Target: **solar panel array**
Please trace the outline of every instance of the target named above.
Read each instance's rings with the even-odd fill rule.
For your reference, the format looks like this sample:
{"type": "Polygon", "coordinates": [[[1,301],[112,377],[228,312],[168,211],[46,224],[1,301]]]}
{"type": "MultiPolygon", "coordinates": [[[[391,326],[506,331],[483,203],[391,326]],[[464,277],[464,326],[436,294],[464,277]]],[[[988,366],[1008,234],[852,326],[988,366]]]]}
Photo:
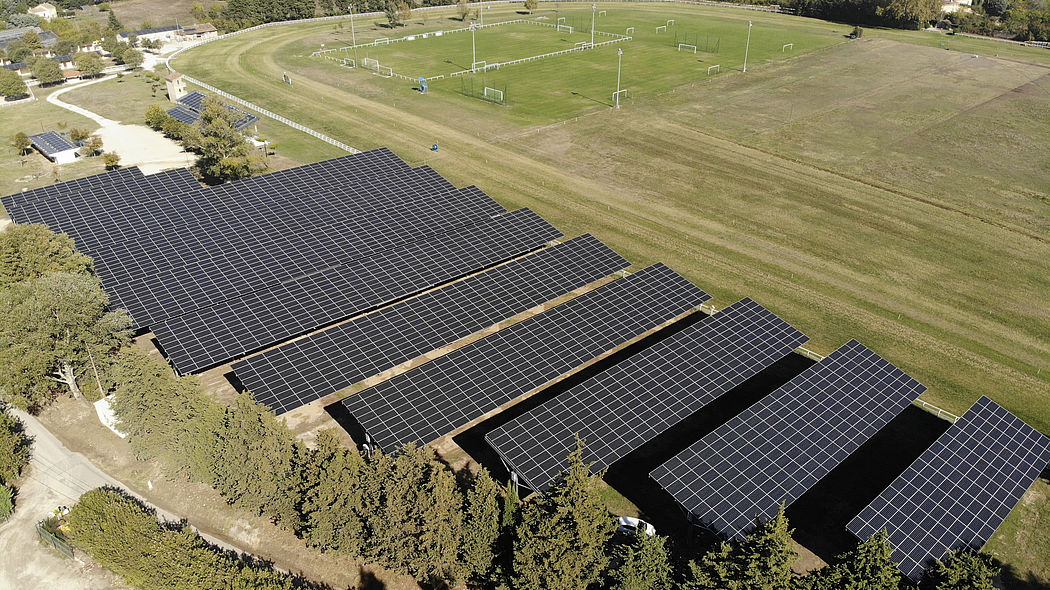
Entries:
{"type": "Polygon", "coordinates": [[[486,440],[529,488],[543,491],[567,466],[567,457],[574,447],[577,435],[586,442],[584,460],[599,471],[617,461],[788,354],[809,339],[805,335],[771,312],[750,299],[744,299],[699,323],[695,324],[583,382],[486,435],[486,440]]]}
{"type": "Polygon", "coordinates": [[[240,381],[258,400],[280,414],[314,401],[427,352],[441,347],[628,266],[628,262],[592,236],[585,235],[412,299],[292,342],[234,364],[233,368],[240,381]]]}
{"type": "Polygon", "coordinates": [[[381,448],[390,450],[409,442],[428,443],[601,355],[619,345],[695,308],[711,297],[663,264],[656,264],[628,277],[599,288],[345,399],[343,404],[381,448]]]}
{"type": "Polygon", "coordinates": [[[58,152],[77,149],[77,146],[64,137],[53,131],[28,136],[34,146],[46,155],[50,156],[58,152]]]}
{"type": "Polygon", "coordinates": [[[77,191],[90,191],[99,186],[110,183],[122,178],[142,176],[141,170],[136,166],[130,166],[124,168],[63,182],[24,191],[5,196],[0,199],[5,209],[9,211],[25,203],[52,196],[77,191]]]}
{"type": "Polygon", "coordinates": [[[201,117],[200,113],[185,106],[179,105],[167,110],[167,114],[177,120],[183,123],[192,125],[199,121],[201,117]]]}
{"type": "Polygon", "coordinates": [[[471,273],[535,249],[561,236],[555,228],[530,210],[521,209],[493,219],[489,219],[345,265],[341,265],[283,282],[271,288],[169,319],[154,327],[154,333],[173,364],[182,373],[194,372],[252,352],[471,273]]]}
{"type": "Polygon", "coordinates": [[[100,265],[98,272],[106,284],[117,285],[110,290],[112,300],[129,311],[136,324],[144,326],[270,287],[277,283],[353,261],[462,224],[504,212],[503,208],[485,194],[466,191],[454,191],[427,199],[407,199],[398,207],[385,208],[371,214],[352,215],[349,219],[317,226],[307,235],[266,234],[262,232],[230,238],[219,233],[190,235],[185,238],[148,240],[129,246],[115,245],[106,260],[118,260],[121,265],[100,265]],[[165,248],[175,244],[187,248],[195,245],[199,252],[217,251],[220,255],[179,265],[177,257],[182,250],[165,248]]]}
{"type": "Polygon", "coordinates": [[[1050,439],[986,397],[981,397],[965,415],[942,435],[899,477],[894,481],[847,525],[847,529],[861,540],[885,528],[894,549],[893,558],[908,577],[917,582],[933,560],[942,559],[948,551],[967,548],[979,549],[984,545],[1050,461],[1050,439]]]}
{"type": "Polygon", "coordinates": [[[666,490],[699,522],[732,539],[742,539],[758,518],[766,520],[776,515],[780,503],[792,503],[908,406],[925,390],[924,386],[858,342],[851,341],[651,472],[653,479],[666,490]]]}
{"type": "MultiPolygon", "coordinates": [[[[167,113],[180,121],[190,124],[196,123],[201,117],[205,109],[206,94],[199,91],[194,91],[176,100],[178,105],[167,113]]],[[[226,108],[243,116],[234,122],[233,126],[238,130],[242,130],[253,123],[258,121],[259,117],[228,104],[223,104],[226,108]]]]}

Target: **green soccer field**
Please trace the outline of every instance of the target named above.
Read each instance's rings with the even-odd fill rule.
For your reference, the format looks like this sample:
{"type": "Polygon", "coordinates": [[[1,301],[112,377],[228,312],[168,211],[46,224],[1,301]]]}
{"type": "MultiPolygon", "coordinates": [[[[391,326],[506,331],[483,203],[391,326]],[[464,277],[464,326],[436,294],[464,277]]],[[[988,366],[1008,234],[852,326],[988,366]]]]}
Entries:
{"type": "MultiPolygon", "coordinates": [[[[474,32],[473,47],[470,31],[446,32],[465,28],[459,20],[445,19],[412,25],[403,34],[376,27],[358,32],[356,60],[377,60],[379,64],[412,79],[445,75],[443,79],[429,80],[430,93],[476,101],[483,98],[485,86],[503,91],[503,100],[489,109],[510,108],[514,116],[528,122],[553,122],[613,105],[619,65],[620,87],[628,91],[622,102],[667,91],[743,69],[746,48],[749,66],[784,60],[845,42],[844,36],[823,23],[798,19],[770,19],[768,14],[756,13],[748,45],[748,21],[735,14],[718,14],[673,10],[663,6],[603,5],[604,14],[595,17],[595,48],[453,77],[449,73],[471,69],[472,60],[494,64],[568,49],[591,40],[591,8],[585,5],[578,8],[537,10],[530,16],[505,7],[486,11],[487,25],[502,21],[531,20],[481,28],[474,32]],[[388,38],[391,42],[377,46],[367,45],[377,38],[388,38]],[[600,45],[621,35],[629,35],[631,39],[600,45]],[[567,25],[573,30],[557,29],[551,25],[567,25]],[[394,41],[411,36],[412,41],[394,41]],[[622,62],[617,49],[623,50],[622,62]]],[[[345,28],[334,33],[304,36],[300,50],[307,54],[319,49],[322,42],[327,50],[351,45],[349,32],[345,28]]],[[[360,80],[373,74],[368,68],[344,69],[334,59],[354,57],[352,49],[329,51],[332,60],[315,59],[330,70],[330,75],[360,80]]],[[[414,83],[395,77],[384,82],[368,81],[392,88],[414,89],[414,83]]]]}

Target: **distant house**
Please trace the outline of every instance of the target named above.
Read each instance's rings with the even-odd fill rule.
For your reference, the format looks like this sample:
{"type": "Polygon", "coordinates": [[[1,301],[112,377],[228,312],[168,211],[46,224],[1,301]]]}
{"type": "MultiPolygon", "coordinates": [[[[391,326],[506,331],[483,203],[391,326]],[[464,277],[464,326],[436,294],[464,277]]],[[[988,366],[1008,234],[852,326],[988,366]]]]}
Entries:
{"type": "Polygon", "coordinates": [[[35,148],[42,154],[50,160],[58,164],[64,164],[73,162],[78,155],[78,147],[66,138],[53,131],[32,135],[29,138],[35,148]]]}
{"type": "Polygon", "coordinates": [[[942,13],[953,13],[961,11],[964,12],[972,12],[972,0],[944,0],[944,4],[942,7],[942,13]]]}
{"type": "Polygon", "coordinates": [[[52,46],[58,41],[58,35],[51,31],[45,31],[38,27],[19,27],[0,31],[0,49],[6,50],[10,43],[17,40],[21,40],[24,35],[31,30],[35,31],[41,39],[43,45],[46,49],[52,46]]]}
{"type": "Polygon", "coordinates": [[[49,59],[58,63],[61,69],[69,69],[74,67],[74,60],[72,54],[67,54],[65,55],[57,56],[53,56],[49,59]]]}
{"type": "Polygon", "coordinates": [[[45,2],[28,9],[28,14],[36,16],[44,20],[49,21],[57,17],[57,7],[50,3],[45,2]]]}
{"type": "MultiPolygon", "coordinates": [[[[204,110],[204,102],[207,95],[199,91],[194,91],[179,98],[174,102],[178,105],[166,112],[177,120],[189,124],[193,124],[199,121],[204,110]]],[[[235,121],[234,127],[241,131],[259,120],[258,116],[246,112],[231,105],[224,105],[229,109],[243,115],[235,121]]]]}
{"type": "Polygon", "coordinates": [[[133,35],[137,37],[140,41],[148,40],[152,41],[169,42],[175,40],[176,34],[179,29],[178,25],[169,25],[171,26],[149,28],[140,30],[121,33],[118,34],[118,39],[123,42],[128,42],[129,37],[133,35]]]}
{"type": "Polygon", "coordinates": [[[5,69],[14,71],[22,76],[29,76],[31,73],[31,69],[29,65],[25,62],[10,62],[10,61],[2,66],[5,69]]]}
{"type": "Polygon", "coordinates": [[[176,35],[176,40],[187,42],[199,41],[214,38],[218,36],[218,31],[211,23],[202,23],[181,28],[176,35]]]}

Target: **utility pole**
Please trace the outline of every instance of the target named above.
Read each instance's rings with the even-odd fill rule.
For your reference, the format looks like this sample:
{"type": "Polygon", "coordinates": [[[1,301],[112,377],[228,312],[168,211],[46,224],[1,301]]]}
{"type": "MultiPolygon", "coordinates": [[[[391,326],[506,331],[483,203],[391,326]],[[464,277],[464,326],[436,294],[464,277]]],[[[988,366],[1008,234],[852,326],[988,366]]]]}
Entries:
{"type": "Polygon", "coordinates": [[[591,38],[590,45],[592,49],[594,46],[594,35],[596,8],[596,4],[592,4],[592,17],[591,38]]]}
{"type": "Polygon", "coordinates": [[[743,67],[743,73],[746,73],[747,59],[748,55],[751,30],[753,23],[749,20],[749,25],[746,45],[745,50],[744,62],[743,67]]]}
{"type": "Polygon", "coordinates": [[[356,36],[354,24],[354,20],[353,5],[348,6],[349,7],[352,37],[352,43],[354,51],[354,66],[356,67],[359,65],[357,53],[356,42],[356,36]]]}
{"type": "Polygon", "coordinates": [[[476,58],[475,28],[473,21],[470,25],[470,30],[472,34],[472,65],[471,70],[475,71],[477,61],[476,58]]]}
{"type": "Polygon", "coordinates": [[[615,108],[620,108],[620,90],[621,74],[622,54],[623,56],[622,48],[618,48],[618,59],[617,82],[616,97],[615,104],[615,108]]]}

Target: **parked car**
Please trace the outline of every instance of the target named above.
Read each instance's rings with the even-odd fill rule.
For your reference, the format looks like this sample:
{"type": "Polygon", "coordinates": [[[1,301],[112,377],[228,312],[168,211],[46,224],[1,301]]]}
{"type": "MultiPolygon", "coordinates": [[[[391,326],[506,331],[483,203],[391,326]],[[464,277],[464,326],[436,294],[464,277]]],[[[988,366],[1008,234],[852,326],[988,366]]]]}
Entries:
{"type": "Polygon", "coordinates": [[[617,532],[628,534],[641,534],[643,532],[649,536],[653,536],[657,533],[655,527],[651,524],[638,518],[622,516],[617,519],[617,532]]]}

